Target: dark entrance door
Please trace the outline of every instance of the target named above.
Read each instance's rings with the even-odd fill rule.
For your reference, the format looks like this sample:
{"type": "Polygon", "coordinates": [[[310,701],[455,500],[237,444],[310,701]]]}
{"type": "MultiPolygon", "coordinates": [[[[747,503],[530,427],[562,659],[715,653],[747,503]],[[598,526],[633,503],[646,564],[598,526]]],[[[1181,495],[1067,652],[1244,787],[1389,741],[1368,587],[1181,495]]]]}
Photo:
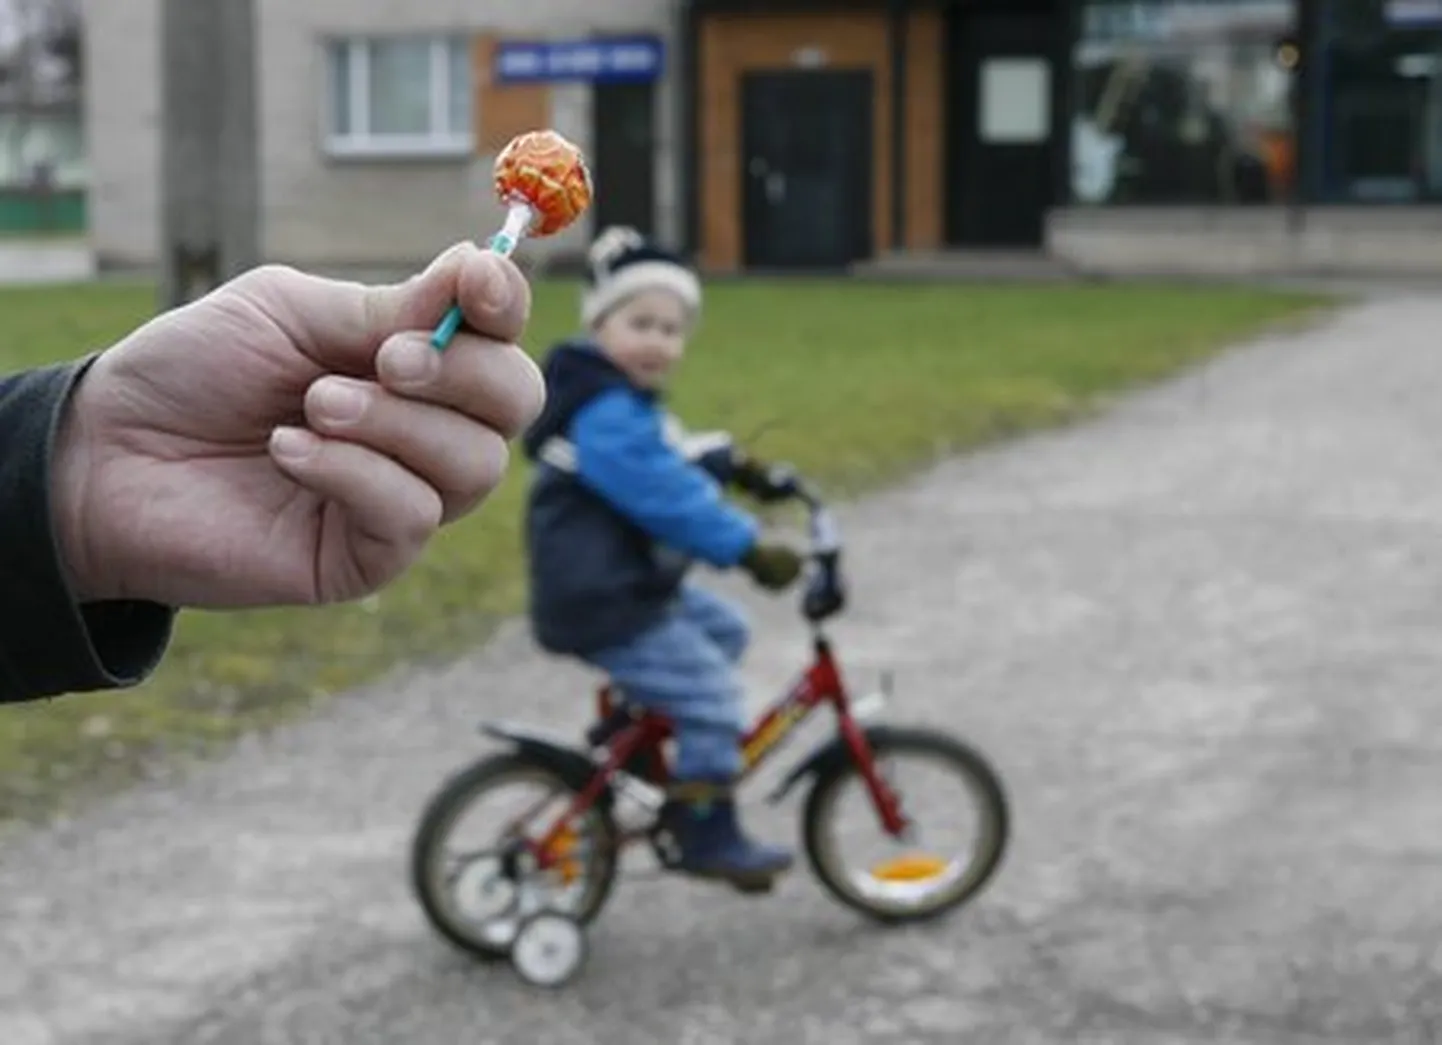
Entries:
{"type": "Polygon", "coordinates": [[[1044,214],[1055,198],[1057,143],[1060,135],[1054,42],[1058,37],[1059,9],[970,5],[955,8],[951,22],[947,225],[948,241],[958,246],[1031,247],[1042,243],[1044,214]]]}
{"type": "Polygon", "coordinates": [[[597,232],[609,225],[629,225],[649,237],[654,234],[656,141],[654,84],[649,82],[596,84],[593,93],[593,141],[592,174],[594,185],[594,221],[597,232]]]}
{"type": "Polygon", "coordinates": [[[821,269],[839,268],[872,254],[872,119],[874,96],[870,71],[798,71],[748,73],[742,78],[742,184],[744,260],[747,267],[821,269]]]}

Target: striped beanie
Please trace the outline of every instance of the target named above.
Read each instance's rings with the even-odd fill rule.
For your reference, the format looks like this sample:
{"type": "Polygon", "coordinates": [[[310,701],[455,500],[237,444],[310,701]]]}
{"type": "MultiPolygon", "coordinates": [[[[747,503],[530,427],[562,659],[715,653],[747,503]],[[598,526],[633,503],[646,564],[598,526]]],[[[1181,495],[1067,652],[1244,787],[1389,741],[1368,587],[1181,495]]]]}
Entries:
{"type": "Polygon", "coordinates": [[[588,251],[586,276],[581,305],[581,320],[586,327],[593,328],[611,311],[635,294],[650,290],[666,290],[676,295],[684,302],[692,323],[700,312],[701,288],[696,274],[678,255],[650,242],[633,228],[614,226],[606,229],[595,240],[588,251]]]}

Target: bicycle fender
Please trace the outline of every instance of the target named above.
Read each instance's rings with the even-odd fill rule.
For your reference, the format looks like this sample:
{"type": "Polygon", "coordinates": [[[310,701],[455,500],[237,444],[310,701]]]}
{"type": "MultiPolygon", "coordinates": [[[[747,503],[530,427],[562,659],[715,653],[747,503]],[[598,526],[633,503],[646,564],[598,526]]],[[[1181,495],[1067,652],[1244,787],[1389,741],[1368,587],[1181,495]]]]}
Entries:
{"type": "MultiPolygon", "coordinates": [[[[545,731],[506,722],[486,722],[480,728],[481,732],[493,738],[510,744],[523,754],[554,773],[570,787],[579,792],[591,782],[600,769],[590,757],[565,739],[545,731]]],[[[614,797],[609,783],[602,791],[599,802],[609,807],[614,797]]]]}
{"type": "MultiPolygon", "coordinates": [[[[778,804],[802,781],[851,760],[851,750],[842,737],[838,736],[818,745],[798,764],[786,776],[767,796],[767,803],[778,804]]],[[[887,726],[864,726],[862,732],[873,749],[885,745],[892,731],[887,726]]]]}

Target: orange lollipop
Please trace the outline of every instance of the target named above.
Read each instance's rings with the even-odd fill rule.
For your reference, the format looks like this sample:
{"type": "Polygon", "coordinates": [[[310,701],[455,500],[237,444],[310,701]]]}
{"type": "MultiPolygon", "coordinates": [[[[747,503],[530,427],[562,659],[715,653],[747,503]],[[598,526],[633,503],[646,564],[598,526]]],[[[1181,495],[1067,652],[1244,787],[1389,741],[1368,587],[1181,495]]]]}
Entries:
{"type": "MultiPolygon", "coordinates": [[[[495,158],[494,185],[497,196],[508,208],[503,227],[488,240],[487,249],[508,257],[525,235],[544,237],[557,233],[571,224],[589,206],[592,196],[591,177],[579,149],[557,132],[549,129],[524,133],[512,139],[495,158]]],[[[463,320],[460,307],[453,304],[431,338],[434,347],[443,350],[463,320]]]]}

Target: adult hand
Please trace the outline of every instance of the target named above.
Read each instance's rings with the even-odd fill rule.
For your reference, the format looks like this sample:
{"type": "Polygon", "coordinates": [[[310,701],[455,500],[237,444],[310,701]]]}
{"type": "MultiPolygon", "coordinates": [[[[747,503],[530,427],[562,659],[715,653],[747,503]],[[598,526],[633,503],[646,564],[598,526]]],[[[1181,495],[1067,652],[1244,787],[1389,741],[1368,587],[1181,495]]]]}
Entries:
{"type": "Polygon", "coordinates": [[[80,600],[143,599],[174,606],[218,608],[327,603],[359,598],[387,584],[414,562],[439,527],[473,510],[499,483],[509,462],[506,442],[534,419],[545,397],[537,366],[515,345],[530,315],[530,288],[513,263],[464,242],[443,253],[421,274],[398,285],[371,286],[332,280],[273,265],[252,270],[190,305],[162,314],[98,357],[75,391],[57,437],[53,492],[54,519],[71,584],[80,600]],[[459,301],[467,323],[443,353],[429,345],[428,336],[451,302],[459,301]]]}

